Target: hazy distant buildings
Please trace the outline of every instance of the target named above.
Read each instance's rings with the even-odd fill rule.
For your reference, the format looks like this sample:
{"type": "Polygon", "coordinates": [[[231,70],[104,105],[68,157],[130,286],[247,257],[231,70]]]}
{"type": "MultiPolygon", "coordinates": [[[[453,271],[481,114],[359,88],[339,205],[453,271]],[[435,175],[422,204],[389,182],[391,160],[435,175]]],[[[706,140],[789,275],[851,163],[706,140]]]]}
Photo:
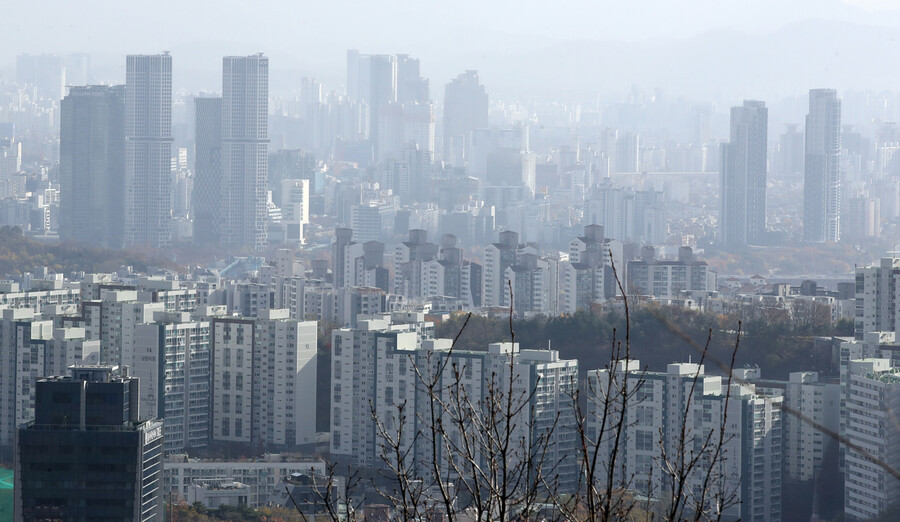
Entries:
{"type": "Polygon", "coordinates": [[[662,260],[656,259],[653,247],[642,247],[641,259],[627,260],[626,265],[627,282],[626,289],[632,295],[651,295],[659,299],[674,299],[679,297],[682,292],[706,292],[711,288],[715,288],[715,273],[708,270],[707,262],[696,259],[690,247],[680,247],[677,260],[662,260]]]}
{"type": "Polygon", "coordinates": [[[840,240],[841,198],[842,185],[841,174],[841,103],[834,89],[812,89],[809,94],[809,112],[806,119],[804,183],[803,236],[804,241],[823,242],[836,242],[840,240]]]}
{"type": "Polygon", "coordinates": [[[33,85],[37,97],[53,100],[61,100],[65,94],[66,76],[66,70],[63,60],[60,56],[49,54],[33,55],[23,54],[16,57],[16,83],[23,85],[33,85]]]}
{"type": "Polygon", "coordinates": [[[222,144],[221,163],[222,169],[221,186],[220,242],[222,246],[258,250],[265,248],[267,244],[267,205],[266,190],[268,162],[268,59],[261,54],[244,57],[223,57],[222,144]]]}
{"type": "Polygon", "coordinates": [[[489,124],[488,114],[489,98],[484,86],[480,84],[477,71],[469,70],[454,79],[446,85],[444,97],[443,136],[443,161],[462,166],[468,155],[467,149],[471,132],[476,129],[487,128],[489,124]]]}
{"type": "Polygon", "coordinates": [[[122,248],[124,237],[125,209],[124,203],[125,191],[125,86],[83,86],[72,88],[61,104],[60,159],[60,209],[59,232],[60,238],[111,248],[122,248]]]}
{"type": "Polygon", "coordinates": [[[640,137],[637,133],[631,132],[624,132],[618,134],[616,142],[615,167],[615,172],[628,173],[640,172],[640,137]]]}
{"type": "Polygon", "coordinates": [[[788,124],[786,130],[779,138],[779,143],[776,158],[775,166],[778,172],[782,176],[798,176],[803,173],[804,163],[804,133],[797,131],[797,124],[788,124]]]}
{"type": "Polygon", "coordinates": [[[433,107],[429,100],[429,81],[420,76],[419,60],[404,54],[396,55],[377,55],[361,54],[356,50],[349,50],[347,57],[347,91],[350,101],[362,103],[368,107],[368,138],[376,160],[380,162],[392,159],[399,159],[404,148],[414,143],[431,155],[434,151],[434,122],[433,107]]]}
{"type": "Polygon", "coordinates": [[[737,246],[759,243],[765,233],[766,221],[767,130],[768,112],[763,101],[744,101],[743,106],[731,108],[731,122],[730,141],[722,146],[722,159],[720,185],[720,207],[719,230],[721,242],[726,245],[737,246]]]}
{"type": "Polygon", "coordinates": [[[193,231],[194,241],[201,244],[217,244],[219,240],[221,179],[222,175],[222,98],[194,98],[195,116],[195,128],[194,185],[192,193],[193,231]]]}
{"type": "Polygon", "coordinates": [[[172,187],[171,161],[172,155],[172,57],[167,54],[157,55],[128,55],[126,63],[126,78],[125,127],[126,149],[125,190],[125,244],[130,245],[149,245],[153,247],[165,247],[171,243],[172,187]]]}
{"type": "Polygon", "coordinates": [[[633,190],[613,185],[611,182],[606,181],[594,186],[585,203],[584,225],[601,225],[607,237],[624,241],[633,241],[646,244],[662,244],[667,238],[667,214],[665,202],[665,193],[651,187],[644,190],[633,190]]]}

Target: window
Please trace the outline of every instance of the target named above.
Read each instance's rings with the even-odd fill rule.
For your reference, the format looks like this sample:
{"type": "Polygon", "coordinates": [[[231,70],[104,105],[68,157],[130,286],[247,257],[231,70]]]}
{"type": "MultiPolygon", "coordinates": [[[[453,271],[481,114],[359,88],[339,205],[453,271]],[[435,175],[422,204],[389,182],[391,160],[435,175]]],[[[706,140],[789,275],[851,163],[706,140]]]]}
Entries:
{"type": "Polygon", "coordinates": [[[653,432],[648,430],[636,430],[635,442],[636,444],[636,449],[640,451],[650,451],[653,449],[653,445],[654,441],[653,432]]]}

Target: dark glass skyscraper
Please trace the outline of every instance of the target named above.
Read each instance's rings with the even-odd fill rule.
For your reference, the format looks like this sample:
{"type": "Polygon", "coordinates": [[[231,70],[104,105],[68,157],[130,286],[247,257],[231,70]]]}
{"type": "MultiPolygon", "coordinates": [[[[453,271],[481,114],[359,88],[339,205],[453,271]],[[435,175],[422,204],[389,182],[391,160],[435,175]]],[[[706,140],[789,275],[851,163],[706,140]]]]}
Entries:
{"type": "Polygon", "coordinates": [[[731,108],[731,120],[730,141],[722,146],[721,187],[719,230],[721,243],[734,246],[758,244],[762,240],[766,227],[767,132],[767,109],[762,101],[744,101],[743,106],[731,108]]]}
{"type": "Polygon", "coordinates": [[[71,376],[40,379],[36,385],[35,420],[17,430],[14,503],[15,520],[117,521],[128,520],[141,521],[162,520],[163,423],[159,421],[139,421],[139,380],[113,377],[111,367],[73,367],[71,376]]]}
{"type": "Polygon", "coordinates": [[[834,89],[812,89],[809,94],[809,112],[806,118],[804,183],[803,234],[804,241],[823,242],[836,242],[840,240],[841,196],[842,185],[841,174],[841,103],[834,89]]]}
{"type": "Polygon", "coordinates": [[[60,161],[60,209],[59,232],[61,238],[109,248],[121,248],[124,240],[125,200],[125,137],[124,133],[125,111],[125,86],[78,86],[71,89],[61,103],[60,161]]]}

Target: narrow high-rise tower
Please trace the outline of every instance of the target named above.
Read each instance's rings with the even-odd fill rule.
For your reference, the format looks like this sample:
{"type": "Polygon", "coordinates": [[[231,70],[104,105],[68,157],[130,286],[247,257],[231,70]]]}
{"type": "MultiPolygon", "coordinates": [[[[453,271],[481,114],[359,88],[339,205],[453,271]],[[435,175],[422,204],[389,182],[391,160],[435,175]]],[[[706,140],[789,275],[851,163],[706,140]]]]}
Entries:
{"type": "Polygon", "coordinates": [[[61,238],[108,248],[121,248],[124,240],[125,199],[125,86],[78,86],[72,87],[61,103],[60,160],[60,208],[59,233],[61,238]]]}
{"type": "Polygon", "coordinates": [[[153,247],[165,247],[171,243],[172,188],[171,161],[172,136],[171,129],[172,89],[172,60],[169,53],[158,55],[127,55],[126,67],[125,135],[126,139],[125,198],[125,244],[130,245],[149,245],[153,247]]]}
{"type": "Polygon", "coordinates": [[[220,242],[223,246],[261,250],[267,245],[267,208],[266,189],[268,166],[267,150],[268,144],[268,59],[261,54],[244,57],[224,57],[223,62],[222,138],[221,216],[219,223],[220,242]]]}
{"type": "Polygon", "coordinates": [[[809,112],[806,119],[804,186],[803,237],[805,241],[824,242],[837,242],[840,238],[840,215],[842,182],[841,177],[841,103],[834,89],[812,89],[809,94],[809,112]]]}
{"type": "Polygon", "coordinates": [[[194,187],[192,192],[193,234],[194,241],[201,244],[218,244],[219,240],[221,180],[222,174],[222,98],[194,98],[195,116],[195,170],[194,187]]]}
{"type": "Polygon", "coordinates": [[[766,221],[767,132],[767,109],[762,101],[744,101],[743,106],[731,108],[731,120],[730,141],[722,146],[720,190],[721,191],[719,229],[720,239],[723,244],[731,246],[759,244],[765,231],[766,221]]]}
{"type": "Polygon", "coordinates": [[[462,165],[467,157],[467,148],[471,132],[476,129],[487,128],[489,99],[484,86],[480,84],[477,71],[470,70],[458,76],[445,86],[444,101],[443,160],[462,165]]]}

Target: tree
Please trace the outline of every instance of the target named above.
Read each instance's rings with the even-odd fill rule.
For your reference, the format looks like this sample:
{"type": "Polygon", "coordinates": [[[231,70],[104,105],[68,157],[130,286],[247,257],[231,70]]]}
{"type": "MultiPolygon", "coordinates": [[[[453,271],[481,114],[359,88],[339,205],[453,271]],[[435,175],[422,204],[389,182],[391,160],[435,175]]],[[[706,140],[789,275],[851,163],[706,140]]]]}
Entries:
{"type": "MultiPolygon", "coordinates": [[[[471,379],[465,359],[453,357],[473,316],[465,316],[448,350],[416,351],[407,357],[417,377],[416,404],[399,401],[386,411],[372,411],[383,468],[381,474],[388,486],[376,486],[378,493],[390,503],[397,520],[454,519],[463,514],[474,520],[527,520],[538,516],[601,521],[662,518],[666,520],[714,518],[734,504],[736,496],[722,485],[721,464],[725,459],[727,397],[718,430],[695,434],[689,422],[695,412],[691,405],[700,371],[695,374],[682,417],[681,435],[672,447],[666,445],[659,434],[660,458],[655,468],[660,488],[653,491],[654,480],[638,483],[623,461],[633,410],[642,400],[643,371],[615,371],[632,368],[632,313],[628,297],[624,297],[624,338],[620,338],[617,327],[612,326],[606,380],[579,389],[573,378],[567,389],[570,406],[541,419],[533,403],[542,384],[540,377],[523,388],[524,379],[512,350],[486,371],[484,379],[471,379]],[[564,429],[576,437],[577,455],[555,456],[553,444],[564,429]],[[561,470],[568,458],[577,464],[579,483],[569,490],[560,488],[561,470]],[[593,432],[588,427],[587,404],[591,413],[600,417],[593,432]],[[663,502],[652,506],[647,498],[664,497],[663,502]]],[[[697,347],[702,362],[708,355],[713,329],[708,329],[706,346],[697,347]]],[[[516,343],[516,329],[511,310],[507,325],[508,338],[516,343]]],[[[583,325],[598,319],[589,313],[578,316],[583,325]]],[[[652,321],[656,315],[641,312],[639,321],[652,321]]],[[[565,319],[554,319],[543,324],[558,328],[565,319]]],[[[690,336],[681,332],[684,341],[696,344],[690,336]]],[[[602,332],[607,322],[594,324],[602,332]]],[[[731,352],[733,366],[738,343],[731,352]]],[[[477,320],[481,326],[492,320],[477,320]]],[[[585,336],[591,329],[574,334],[585,336]]]]}

